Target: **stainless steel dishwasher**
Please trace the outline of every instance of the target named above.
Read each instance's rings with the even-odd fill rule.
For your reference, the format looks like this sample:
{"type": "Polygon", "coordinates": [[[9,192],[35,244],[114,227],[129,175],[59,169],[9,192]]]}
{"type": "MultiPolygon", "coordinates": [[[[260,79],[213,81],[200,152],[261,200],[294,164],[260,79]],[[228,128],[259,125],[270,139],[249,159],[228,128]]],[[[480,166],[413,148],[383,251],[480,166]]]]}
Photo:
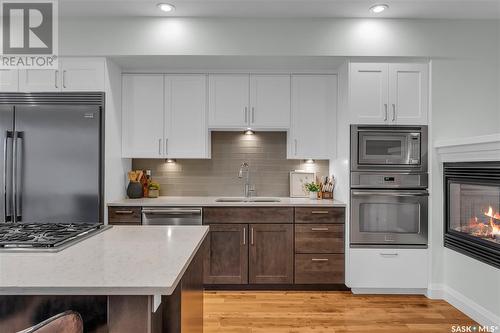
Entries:
{"type": "Polygon", "coordinates": [[[148,208],[142,208],[142,221],[143,225],[202,225],[202,208],[198,207],[153,207],[148,208]]]}

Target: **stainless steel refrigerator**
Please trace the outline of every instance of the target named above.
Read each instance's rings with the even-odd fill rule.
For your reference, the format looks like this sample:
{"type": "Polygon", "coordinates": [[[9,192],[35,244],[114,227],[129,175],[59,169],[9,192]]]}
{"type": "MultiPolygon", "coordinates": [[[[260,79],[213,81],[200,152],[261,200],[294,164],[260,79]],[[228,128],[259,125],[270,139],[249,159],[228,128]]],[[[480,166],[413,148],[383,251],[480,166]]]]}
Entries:
{"type": "Polygon", "coordinates": [[[102,222],[102,169],[103,113],[104,93],[0,93],[0,131],[3,148],[3,160],[0,167],[0,185],[3,199],[0,203],[1,222],[38,223],[88,223],[102,222]]]}

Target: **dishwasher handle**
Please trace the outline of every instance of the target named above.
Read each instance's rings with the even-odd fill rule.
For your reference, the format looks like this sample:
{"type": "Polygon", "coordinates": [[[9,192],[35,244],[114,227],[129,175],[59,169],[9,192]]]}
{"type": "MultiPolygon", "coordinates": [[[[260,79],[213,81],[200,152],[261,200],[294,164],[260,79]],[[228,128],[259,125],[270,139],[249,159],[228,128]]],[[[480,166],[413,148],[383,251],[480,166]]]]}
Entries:
{"type": "Polygon", "coordinates": [[[157,215],[201,215],[202,212],[201,209],[144,209],[143,208],[142,213],[146,214],[157,215]]]}

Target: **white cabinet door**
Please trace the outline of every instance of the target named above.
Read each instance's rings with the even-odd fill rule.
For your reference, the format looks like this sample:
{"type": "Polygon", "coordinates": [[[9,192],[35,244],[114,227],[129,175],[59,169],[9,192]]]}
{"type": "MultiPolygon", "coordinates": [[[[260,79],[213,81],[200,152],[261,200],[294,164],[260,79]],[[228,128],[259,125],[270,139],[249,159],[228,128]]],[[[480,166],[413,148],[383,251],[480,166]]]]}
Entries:
{"type": "Polygon", "coordinates": [[[290,90],[290,75],[250,75],[250,113],[249,120],[251,128],[260,129],[289,129],[290,125],[290,107],[291,103],[290,90]]]}
{"type": "Polygon", "coordinates": [[[122,151],[123,157],[130,158],[157,158],[164,157],[164,75],[123,75],[122,82],[122,151]]]}
{"type": "Polygon", "coordinates": [[[355,249],[351,248],[349,252],[350,253],[349,276],[349,287],[354,288],[428,288],[428,253],[427,249],[355,249]]]}
{"type": "Polygon", "coordinates": [[[209,75],[209,128],[238,128],[247,127],[249,120],[249,75],[209,75]]]}
{"type": "Polygon", "coordinates": [[[335,157],[336,112],[337,108],[337,79],[336,75],[292,75],[292,107],[291,129],[288,138],[288,158],[293,159],[327,159],[335,157]]]}
{"type": "Polygon", "coordinates": [[[0,70],[0,92],[18,92],[19,88],[18,82],[19,74],[18,70],[0,70]]]}
{"type": "Polygon", "coordinates": [[[48,92],[61,91],[60,76],[60,70],[44,69],[28,69],[26,70],[19,70],[19,90],[22,92],[48,92]]]}
{"type": "Polygon", "coordinates": [[[104,58],[63,58],[60,60],[61,74],[62,75],[61,82],[61,87],[63,91],[104,91],[105,63],[104,58]]]}
{"type": "Polygon", "coordinates": [[[389,102],[390,106],[389,119],[391,123],[412,125],[416,124],[427,125],[428,105],[428,86],[429,82],[428,73],[428,68],[427,64],[413,64],[389,64],[389,102]]]}
{"type": "Polygon", "coordinates": [[[170,158],[208,158],[208,134],[207,119],[206,115],[207,111],[207,79],[206,75],[165,75],[165,155],[170,158]]]}
{"type": "Polygon", "coordinates": [[[351,122],[357,124],[382,124],[387,123],[389,118],[388,111],[388,64],[374,63],[350,63],[349,92],[349,108],[351,116],[351,122]]]}

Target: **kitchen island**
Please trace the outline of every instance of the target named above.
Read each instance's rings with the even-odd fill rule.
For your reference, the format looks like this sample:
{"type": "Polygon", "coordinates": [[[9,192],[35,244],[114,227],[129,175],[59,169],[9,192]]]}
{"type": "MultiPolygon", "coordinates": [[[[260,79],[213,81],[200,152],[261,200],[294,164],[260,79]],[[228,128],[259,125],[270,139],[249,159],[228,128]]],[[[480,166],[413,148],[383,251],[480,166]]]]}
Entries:
{"type": "MultiPolygon", "coordinates": [[[[57,253],[0,253],[0,301],[10,309],[5,313],[0,313],[0,332],[15,332],[36,324],[25,311],[31,304],[43,304],[47,308],[46,302],[70,304],[95,303],[97,307],[92,311],[98,311],[98,304],[103,304],[102,309],[105,313],[105,323],[108,332],[160,332],[168,328],[170,332],[180,331],[180,317],[183,307],[194,309],[202,309],[202,259],[203,242],[208,233],[208,226],[151,226],[147,228],[131,226],[123,227],[114,227],[57,253]],[[189,306],[181,304],[184,291],[188,293],[189,306]],[[18,310],[13,304],[19,304],[18,310]]],[[[195,319],[192,312],[190,322],[202,323],[202,312],[198,311],[195,319]]],[[[75,310],[69,307],[61,310],[75,310]]]]}

